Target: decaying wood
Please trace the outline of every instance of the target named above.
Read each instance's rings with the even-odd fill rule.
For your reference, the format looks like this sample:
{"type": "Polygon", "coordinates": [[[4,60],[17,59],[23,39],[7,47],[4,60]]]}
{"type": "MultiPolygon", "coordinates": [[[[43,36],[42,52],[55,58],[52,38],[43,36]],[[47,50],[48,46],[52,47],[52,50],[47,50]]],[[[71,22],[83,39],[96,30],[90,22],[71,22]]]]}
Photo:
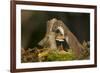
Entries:
{"type": "Polygon", "coordinates": [[[47,22],[47,29],[45,37],[39,42],[39,46],[40,45],[44,47],[47,47],[51,49],[57,49],[55,38],[56,33],[55,32],[58,26],[61,26],[62,27],[64,31],[64,35],[67,43],[68,43],[69,47],[70,47],[77,58],[80,58],[82,54],[82,52],[84,48],[81,44],[76,37],[69,29],[61,20],[58,20],[54,18],[50,20],[47,22]]]}
{"type": "Polygon", "coordinates": [[[47,29],[45,37],[38,43],[41,47],[42,46],[47,47],[51,49],[57,49],[56,43],[55,40],[55,32],[52,31],[52,28],[54,24],[57,20],[58,19],[53,19],[47,22],[47,29]]]}

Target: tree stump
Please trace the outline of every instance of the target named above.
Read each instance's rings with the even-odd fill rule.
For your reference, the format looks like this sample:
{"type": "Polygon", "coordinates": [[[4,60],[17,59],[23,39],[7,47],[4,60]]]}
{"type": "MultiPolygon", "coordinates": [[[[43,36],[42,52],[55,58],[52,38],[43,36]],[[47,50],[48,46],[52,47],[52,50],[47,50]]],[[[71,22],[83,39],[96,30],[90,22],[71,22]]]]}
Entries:
{"type": "Polygon", "coordinates": [[[52,49],[57,49],[55,38],[56,34],[55,32],[60,25],[62,27],[64,31],[64,35],[65,39],[69,46],[71,48],[77,59],[81,59],[80,58],[82,54],[83,49],[84,49],[80,42],[78,40],[76,36],[71,32],[67,26],[68,25],[66,25],[60,20],[58,20],[54,18],[50,20],[47,22],[47,30],[45,36],[38,44],[41,46],[46,47],[52,49]]]}

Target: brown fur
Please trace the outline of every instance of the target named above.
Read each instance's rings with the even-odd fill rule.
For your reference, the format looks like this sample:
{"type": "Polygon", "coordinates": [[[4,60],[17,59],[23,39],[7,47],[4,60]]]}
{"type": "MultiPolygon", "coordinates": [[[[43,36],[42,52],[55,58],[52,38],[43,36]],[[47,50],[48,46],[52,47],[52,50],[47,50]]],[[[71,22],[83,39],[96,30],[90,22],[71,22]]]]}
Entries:
{"type": "Polygon", "coordinates": [[[80,58],[82,54],[83,49],[84,49],[80,42],[79,42],[77,38],[69,29],[61,20],[59,20],[52,26],[55,28],[52,28],[56,30],[57,27],[60,26],[64,29],[65,38],[65,40],[67,36],[68,37],[68,41],[66,40],[70,48],[72,48],[73,52],[77,58],[80,58]]]}

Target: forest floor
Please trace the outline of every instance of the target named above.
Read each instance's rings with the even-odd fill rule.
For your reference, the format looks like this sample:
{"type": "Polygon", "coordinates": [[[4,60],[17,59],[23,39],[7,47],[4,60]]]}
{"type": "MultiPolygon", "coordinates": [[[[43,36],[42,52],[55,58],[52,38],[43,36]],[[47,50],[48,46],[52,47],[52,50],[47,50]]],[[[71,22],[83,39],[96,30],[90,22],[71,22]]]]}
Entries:
{"type": "MultiPolygon", "coordinates": [[[[35,48],[28,48],[26,51],[23,47],[21,50],[21,61],[22,63],[33,62],[44,62],[57,61],[68,61],[71,60],[69,61],[76,60],[77,60],[75,56],[72,51],[72,49],[68,49],[68,51],[67,52],[63,50],[56,49],[46,48],[38,49],[37,47],[35,48]]],[[[88,51],[86,50],[83,55],[82,60],[85,59],[89,59],[90,53],[89,55],[90,52],[88,48],[88,51]]],[[[83,46],[86,47],[86,43],[83,43],[83,46]]]]}

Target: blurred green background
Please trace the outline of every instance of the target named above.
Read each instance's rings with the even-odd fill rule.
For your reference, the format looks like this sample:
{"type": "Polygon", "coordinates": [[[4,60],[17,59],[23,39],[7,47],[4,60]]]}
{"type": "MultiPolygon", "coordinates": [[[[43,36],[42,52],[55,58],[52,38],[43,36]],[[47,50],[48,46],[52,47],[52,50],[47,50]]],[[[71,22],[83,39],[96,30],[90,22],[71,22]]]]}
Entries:
{"type": "Polygon", "coordinates": [[[86,41],[90,41],[90,14],[88,13],[83,13],[67,12],[58,12],[46,11],[42,11],[26,10],[21,10],[21,47],[24,48],[31,48],[35,47],[40,40],[42,40],[45,35],[46,31],[46,27],[47,21],[53,18],[56,18],[62,20],[68,27],[72,32],[78,39],[81,43],[85,40],[86,41]]]}

